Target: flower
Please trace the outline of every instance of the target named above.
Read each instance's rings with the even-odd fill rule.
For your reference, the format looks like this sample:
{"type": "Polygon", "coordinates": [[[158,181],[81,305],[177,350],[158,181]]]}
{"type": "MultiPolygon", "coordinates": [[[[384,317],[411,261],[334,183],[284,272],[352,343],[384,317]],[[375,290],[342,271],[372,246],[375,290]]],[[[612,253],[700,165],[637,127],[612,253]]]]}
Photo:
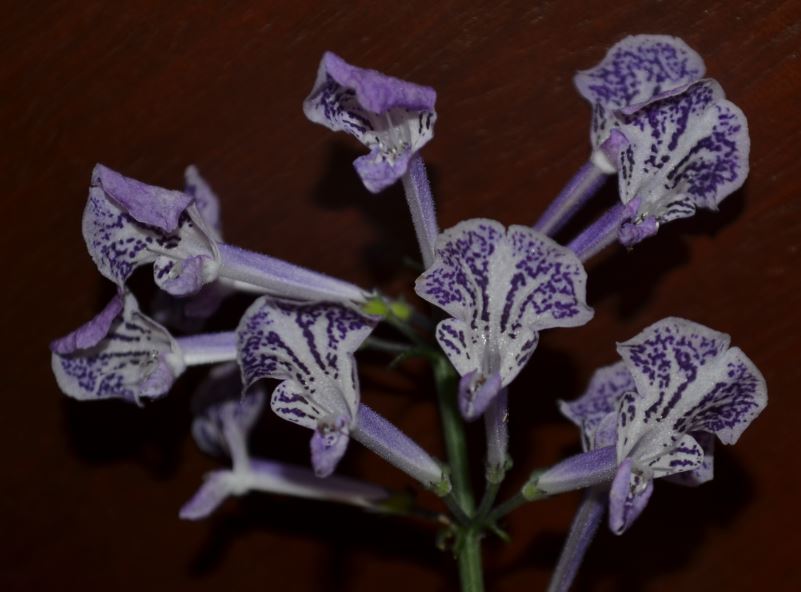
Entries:
{"type": "Polygon", "coordinates": [[[214,207],[208,192],[202,189],[197,178],[189,175],[189,188],[193,195],[148,185],[121,175],[101,165],[97,165],[93,173],[89,199],[83,216],[83,232],[90,254],[103,275],[121,287],[139,265],[154,264],[154,280],[162,289],[176,296],[195,294],[203,286],[221,277],[237,288],[302,300],[332,300],[364,303],[370,296],[365,290],[346,282],[263,255],[247,251],[218,241],[218,231],[209,228],[201,213],[201,207],[210,215],[214,207]]]}
{"type": "Polygon", "coordinates": [[[144,398],[156,398],[164,395],[188,366],[234,360],[236,353],[233,333],[206,334],[175,340],[165,328],[142,313],[134,296],[121,290],[95,318],[64,337],[53,341],[50,346],[52,353],[52,367],[59,387],[68,396],[81,400],[93,400],[116,398],[138,403],[144,398]]]}
{"type": "Polygon", "coordinates": [[[653,479],[689,473],[680,479],[687,484],[697,484],[712,478],[712,435],[725,444],[733,444],[768,403],[764,377],[739,348],[729,348],[730,336],[684,319],[670,317],[654,324],[629,341],[619,344],[617,350],[624,361],[597,372],[587,393],[574,403],[562,403],[562,411],[575,422],[581,422],[587,452],[558,464],[538,477],[535,488],[547,494],[611,481],[609,526],[617,534],[624,532],[644,509],[653,490],[653,479]]]}
{"type": "Polygon", "coordinates": [[[442,495],[450,491],[450,484],[441,465],[393,425],[360,402],[359,381],[353,354],[378,324],[378,319],[336,303],[295,304],[262,296],[247,310],[237,330],[243,382],[248,388],[260,379],[268,377],[282,381],[272,393],[271,409],[283,419],[314,430],[310,445],[312,463],[316,474],[321,477],[332,475],[352,436],[380,456],[442,495]]]}
{"type": "Polygon", "coordinates": [[[586,272],[573,253],[530,227],[512,226],[507,229],[498,222],[486,219],[465,220],[442,233],[438,239],[434,264],[416,280],[415,290],[421,297],[446,311],[452,317],[439,323],[436,332],[437,341],[461,377],[459,392],[459,405],[464,418],[473,419],[481,415],[496,395],[513,380],[532,355],[538,343],[540,330],[556,327],[580,326],[592,318],[593,312],[585,303],[586,272]]]}
{"type": "Polygon", "coordinates": [[[237,496],[256,491],[341,502],[361,506],[370,506],[389,497],[388,492],[379,486],[343,477],[334,477],[324,480],[317,478],[309,469],[265,459],[251,458],[247,446],[247,439],[262,410],[265,395],[257,386],[240,399],[241,386],[236,364],[216,367],[194,399],[196,414],[192,424],[192,433],[197,444],[205,452],[214,456],[229,457],[232,461],[232,469],[214,471],[207,474],[202,485],[193,497],[181,509],[179,514],[182,519],[196,520],[206,517],[231,495],[237,496]]]}
{"type": "Polygon", "coordinates": [[[721,201],[741,186],[748,175],[750,142],[746,118],[737,106],[726,100],[719,84],[713,80],[700,80],[680,93],[655,100],[639,110],[620,112],[621,131],[630,143],[619,155],[619,195],[627,210],[627,218],[618,231],[620,240],[625,246],[630,246],[655,233],[661,224],[680,218],[692,216],[697,208],[716,210],[721,201]]]}
{"type": "Polygon", "coordinates": [[[702,58],[679,38],[663,35],[638,35],[626,37],[609,49],[603,60],[593,68],[578,72],[574,78],[574,82],[579,92],[592,106],[592,123],[590,136],[594,152],[592,160],[601,169],[610,174],[617,170],[617,154],[628,138],[615,133],[617,126],[616,113],[625,109],[637,109],[656,99],[678,92],[704,75],[705,67],[702,58]],[[612,142],[604,146],[611,136],[612,142]]]}
{"type": "Polygon", "coordinates": [[[355,424],[359,402],[359,387],[353,354],[376,326],[378,320],[341,305],[324,303],[312,304],[294,304],[262,297],[254,302],[242,317],[237,331],[243,380],[247,388],[265,376],[282,380],[273,393],[271,404],[273,411],[281,417],[314,430],[311,442],[312,463],[318,476],[330,476],[345,451],[351,431],[355,424]]]}
{"type": "Polygon", "coordinates": [[[313,88],[303,105],[304,113],[309,120],[323,125],[334,131],[344,131],[355,137],[370,149],[370,153],[355,160],[354,165],[367,189],[376,194],[395,182],[405,173],[410,160],[433,136],[433,127],[436,120],[435,104],[436,94],[433,89],[408,82],[375,71],[352,66],[331,51],[323,55],[313,88]]]}
{"type": "Polygon", "coordinates": [[[89,197],[83,219],[83,234],[91,256],[104,276],[122,286],[138,266],[154,263],[154,278],[158,286],[174,295],[181,296],[195,293],[205,284],[217,279],[220,263],[220,255],[215,241],[205,223],[192,196],[184,193],[151,186],[123,176],[102,165],[97,165],[93,171],[89,197]]]}
{"type": "MultiPolygon", "coordinates": [[[[165,291],[157,291],[153,305],[153,318],[162,324],[190,332],[200,326],[203,320],[207,319],[217,311],[223,300],[234,292],[233,287],[226,283],[226,279],[220,279],[202,286],[198,292],[190,297],[175,297],[165,291]]],[[[205,223],[208,234],[215,241],[222,242],[222,230],[220,218],[220,206],[219,199],[194,166],[189,166],[185,171],[185,193],[193,197],[199,213],[205,223]]]]}

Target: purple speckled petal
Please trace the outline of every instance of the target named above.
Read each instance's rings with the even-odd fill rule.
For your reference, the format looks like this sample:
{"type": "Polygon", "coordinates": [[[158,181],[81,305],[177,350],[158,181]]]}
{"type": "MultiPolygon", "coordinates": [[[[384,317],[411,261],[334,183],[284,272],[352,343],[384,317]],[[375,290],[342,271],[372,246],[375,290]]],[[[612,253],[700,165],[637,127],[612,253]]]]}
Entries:
{"type": "Polygon", "coordinates": [[[737,348],[728,349],[729,336],[683,319],[668,318],[649,327],[633,339],[617,346],[637,385],[637,392],[625,393],[619,402],[617,453],[619,462],[626,458],[632,461],[634,473],[658,477],[686,471],[695,471],[684,480],[700,482],[712,477],[711,444],[707,441],[698,442],[696,438],[700,432],[715,434],[726,444],[733,444],[767,404],[766,386],[763,378],[750,360],[737,348]]]}
{"type": "Polygon", "coordinates": [[[164,328],[140,312],[135,298],[130,293],[116,295],[111,303],[93,320],[71,334],[52,343],[52,368],[59,386],[64,393],[79,400],[92,400],[116,398],[138,403],[141,398],[156,398],[166,393],[175,379],[184,369],[183,356],[177,343],[164,328]]]}
{"type": "Polygon", "coordinates": [[[764,379],[750,360],[737,348],[728,349],[729,336],[680,318],[667,318],[647,328],[633,339],[618,345],[618,350],[634,378],[639,394],[621,406],[618,448],[619,458],[626,456],[636,445],[639,455],[652,455],[662,447],[674,445],[681,435],[696,431],[714,432],[724,443],[732,444],[768,403],[764,379]]]}
{"type": "Polygon", "coordinates": [[[725,444],[735,444],[742,433],[767,405],[767,388],[764,378],[748,357],[738,348],[734,347],[725,352],[698,380],[695,399],[681,406],[681,414],[671,415],[677,418],[673,428],[683,432],[702,431],[713,433],[725,444]]]}
{"type": "Polygon", "coordinates": [[[358,380],[353,354],[376,326],[378,319],[367,316],[351,308],[333,303],[298,304],[263,297],[254,302],[244,315],[237,330],[243,381],[247,387],[263,377],[293,382],[285,388],[287,393],[300,394],[320,410],[324,416],[354,418],[359,400],[358,380]]]}
{"type": "Polygon", "coordinates": [[[191,165],[185,169],[185,193],[194,198],[194,202],[201,216],[205,223],[210,235],[215,241],[222,241],[222,227],[220,213],[220,204],[219,199],[209,185],[201,175],[195,166],[191,165]]]}
{"type": "Polygon", "coordinates": [[[669,317],[650,326],[629,341],[618,344],[617,350],[633,377],[638,395],[625,397],[625,404],[621,401],[618,450],[620,460],[639,442],[641,436],[655,428],[664,432],[664,439],[675,441],[674,424],[678,416],[682,415],[688,401],[693,407],[700,393],[698,387],[705,382],[711,369],[713,375],[717,374],[717,362],[728,347],[730,340],[729,336],[684,319],[669,317]]]}
{"type": "Polygon", "coordinates": [[[316,429],[318,420],[325,417],[326,413],[312,402],[305,396],[303,387],[291,380],[285,380],[276,387],[271,398],[271,408],[274,413],[285,420],[313,430],[316,429]]]}
{"type": "Polygon", "coordinates": [[[711,480],[714,476],[714,454],[715,438],[713,434],[704,432],[694,432],[691,435],[701,447],[703,451],[704,457],[700,465],[691,470],[679,473],[668,475],[665,479],[671,482],[681,485],[694,487],[711,480]]]}
{"type": "Polygon", "coordinates": [[[599,369],[594,373],[584,394],[574,401],[558,401],[560,412],[582,429],[582,438],[584,449],[589,451],[596,430],[601,422],[611,413],[616,412],[619,400],[624,393],[636,390],[633,378],[623,362],[619,362],[599,369]]]}
{"type": "Polygon", "coordinates": [[[631,144],[621,152],[619,159],[619,192],[624,205],[639,198],[637,212],[631,221],[635,224],[658,224],[693,215],[697,207],[716,210],[721,201],[744,183],[749,171],[748,159],[750,143],[746,118],[738,107],[726,100],[720,87],[714,80],[701,80],[679,94],[656,101],[629,115],[620,115],[620,128],[631,144]]]}
{"type": "Polygon", "coordinates": [[[593,68],[576,74],[574,81],[580,93],[593,107],[593,119],[591,138],[594,148],[598,148],[614,125],[612,112],[634,105],[641,105],[650,101],[654,98],[682,87],[702,77],[705,71],[704,63],[700,56],[679,38],[662,35],[639,35],[626,37],[611,48],[601,62],[593,68]]]}
{"type": "Polygon", "coordinates": [[[188,290],[196,290],[198,284],[207,283],[216,278],[219,267],[219,255],[215,242],[211,239],[191,197],[183,193],[146,185],[123,176],[101,165],[97,165],[93,174],[89,197],[83,218],[83,234],[90,254],[102,274],[121,287],[137,267],[155,262],[154,279],[159,286],[176,295],[186,295],[188,290]]]}
{"type": "Polygon", "coordinates": [[[592,310],[585,303],[586,273],[574,253],[529,227],[513,226],[508,229],[496,221],[473,218],[443,232],[438,239],[434,264],[416,280],[415,290],[424,299],[440,307],[453,317],[438,324],[436,335],[438,342],[461,376],[477,370],[476,380],[481,384],[495,373],[500,373],[502,386],[508,386],[531,356],[538,342],[538,331],[549,328],[579,326],[592,318],[592,310]]]}
{"type": "Polygon", "coordinates": [[[333,473],[346,450],[349,440],[349,428],[350,418],[341,416],[331,421],[319,422],[310,441],[311,457],[315,475],[320,478],[328,477],[333,473]]]}
{"type": "Polygon", "coordinates": [[[613,533],[619,535],[626,531],[641,513],[647,504],[653,491],[653,481],[642,476],[632,470],[632,463],[630,459],[626,459],[620,466],[611,486],[609,501],[609,526],[613,533]]]}
{"type": "Polygon", "coordinates": [[[659,478],[694,470],[702,465],[704,458],[704,450],[696,440],[690,434],[684,434],[670,450],[660,454],[652,460],[639,459],[634,463],[642,465],[646,473],[653,478],[659,478]]]}
{"type": "Polygon", "coordinates": [[[436,94],[433,89],[420,86],[370,70],[352,66],[333,53],[327,51],[322,58],[314,86],[303,106],[306,117],[335,131],[344,131],[354,136],[370,149],[370,155],[357,160],[356,167],[369,191],[378,192],[404,175],[409,158],[426,144],[433,136],[433,126],[436,120],[435,104],[436,94]]]}

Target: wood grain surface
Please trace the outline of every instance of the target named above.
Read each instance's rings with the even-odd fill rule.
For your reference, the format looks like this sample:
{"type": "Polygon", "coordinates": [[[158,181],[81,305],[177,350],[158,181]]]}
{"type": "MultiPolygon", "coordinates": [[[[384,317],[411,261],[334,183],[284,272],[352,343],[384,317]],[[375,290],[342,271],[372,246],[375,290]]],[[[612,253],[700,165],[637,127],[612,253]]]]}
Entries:
{"type": "MultiPolygon", "coordinates": [[[[801,590],[801,434],[800,260],[801,236],[801,5],[798,1],[610,2],[497,0],[493,2],[324,2],[58,1],[5,3],[0,22],[0,110],[4,278],[0,311],[4,380],[0,430],[4,460],[0,482],[0,590],[214,590],[439,591],[456,589],[455,565],[433,546],[435,533],[426,525],[263,495],[230,501],[207,522],[181,522],[176,513],[215,463],[196,450],[189,434],[189,398],[202,373],[189,372],[166,399],[141,409],[116,403],[76,404],[61,396],[52,378],[47,343],[95,315],[112,291],[86,254],[79,226],[92,166],[98,161],[148,183],[179,188],[184,167],[194,162],[223,199],[224,236],[232,242],[391,293],[410,293],[414,275],[398,265],[416,246],[399,187],[374,197],[361,188],[350,163],[362,150],[355,142],[306,121],[301,110],[323,50],[332,49],[350,61],[437,88],[439,118],[434,141],[425,149],[443,228],[469,217],[491,217],[506,223],[531,223],[588,155],[589,109],[571,85],[574,71],[595,65],[610,45],[629,33],[665,33],[682,37],[704,57],[709,72],[748,116],[752,142],[751,175],[744,188],[723,202],[720,212],[670,224],[631,253],[616,248],[589,263],[589,298],[597,317],[584,328],[549,332],[511,393],[513,470],[503,491],[506,496],[533,470],[578,450],[577,432],[555,412],[554,400],[578,395],[594,368],[615,360],[614,344],[668,314],[686,317],[726,332],[752,358],[767,378],[771,404],[735,447],[719,450],[715,481],[693,491],[658,482],[654,498],[639,522],[621,538],[602,531],[576,584],[579,591],[801,590]]],[[[543,590],[579,496],[567,495],[528,506],[509,519],[510,545],[491,540],[486,546],[489,591],[543,590]]],[[[382,371],[383,357],[363,357],[364,398],[438,455],[442,450],[426,369],[411,365],[396,375],[382,371]]],[[[307,463],[307,432],[265,415],[253,447],[260,454],[307,463]]],[[[408,479],[354,445],[341,471],[403,489],[408,479]]],[[[216,328],[232,327],[241,301],[228,305],[216,328]]],[[[478,467],[482,443],[480,429],[471,434],[478,467]]],[[[136,277],[135,287],[147,294],[147,277],[136,277]]],[[[438,500],[421,492],[421,501],[435,508],[438,500]]],[[[600,201],[615,199],[610,186],[600,201]]]]}

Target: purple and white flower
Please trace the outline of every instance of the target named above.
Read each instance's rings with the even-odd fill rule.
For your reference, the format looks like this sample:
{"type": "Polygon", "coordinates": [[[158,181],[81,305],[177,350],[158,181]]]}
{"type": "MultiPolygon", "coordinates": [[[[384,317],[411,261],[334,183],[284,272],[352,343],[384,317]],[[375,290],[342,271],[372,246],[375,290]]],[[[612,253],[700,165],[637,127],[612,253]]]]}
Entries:
{"type": "Polygon", "coordinates": [[[90,253],[100,272],[119,286],[123,286],[135,269],[153,263],[155,281],[164,290],[179,297],[194,294],[204,286],[220,278],[236,288],[301,300],[331,300],[351,302],[365,302],[369,293],[347,282],[299,267],[286,262],[219,242],[217,232],[207,224],[200,212],[200,207],[210,210],[214,204],[202,206],[204,193],[195,186],[194,195],[147,185],[124,176],[98,164],[93,173],[88,203],[83,216],[83,233],[90,253]]]}
{"type": "Polygon", "coordinates": [[[618,115],[622,110],[636,110],[659,98],[680,92],[690,84],[703,76],[705,68],[702,58],[679,38],[662,35],[638,35],[626,37],[610,48],[603,60],[593,68],[578,72],[573,80],[579,92],[592,106],[592,121],[590,136],[593,151],[589,160],[569,182],[535,224],[536,229],[552,236],[596,193],[610,175],[614,175],[619,169],[619,154],[631,141],[622,130],[618,115]]]}
{"type": "Polygon", "coordinates": [[[465,418],[473,419],[481,415],[502,389],[510,384],[530,358],[539,342],[539,331],[555,327],[572,327],[584,324],[592,318],[593,312],[585,303],[586,273],[573,253],[530,227],[512,226],[507,229],[495,220],[471,219],[443,232],[438,239],[434,264],[416,280],[415,290],[422,298],[443,309],[452,317],[439,323],[436,332],[437,341],[461,377],[459,392],[460,409],[465,418]]]}
{"type": "MultiPolygon", "coordinates": [[[[712,79],[701,79],[705,69],[701,58],[679,39],[661,36],[628,37],[612,48],[599,67],[577,74],[576,84],[582,94],[593,106],[592,142],[595,149],[592,161],[598,169],[611,174],[618,172],[619,196],[624,207],[615,208],[579,236],[571,245],[584,261],[615,239],[629,247],[656,233],[661,224],[693,215],[697,208],[716,210],[721,201],[741,186],[748,175],[750,142],[746,117],[738,107],[726,99],[720,85],[712,79]]],[[[558,224],[550,220],[556,213],[567,211],[556,203],[549,208],[544,224],[558,224]]]]}
{"type": "Polygon", "coordinates": [[[192,424],[192,432],[197,445],[210,455],[231,458],[232,469],[214,471],[207,474],[203,484],[192,498],[180,509],[180,518],[195,520],[209,516],[228,496],[238,496],[253,492],[263,492],[339,502],[368,507],[389,498],[388,492],[379,486],[343,477],[336,476],[321,480],[310,469],[265,459],[251,458],[247,444],[248,436],[263,408],[264,394],[257,386],[240,398],[241,386],[237,365],[215,367],[194,400],[199,406],[192,424]]]}
{"type": "MultiPolygon", "coordinates": [[[[663,35],[637,35],[626,37],[610,48],[602,61],[593,68],[578,72],[574,78],[574,82],[579,92],[592,106],[592,121],[590,137],[594,152],[592,160],[598,168],[609,174],[614,174],[618,169],[617,150],[604,149],[604,145],[619,125],[616,114],[622,110],[634,111],[659,98],[681,92],[686,86],[702,77],[706,71],[703,59],[680,38],[663,35]]],[[[631,141],[624,132],[625,140],[631,141]]]]}
{"type": "Polygon", "coordinates": [[[733,444],[767,404],[766,386],[762,375],[740,349],[729,347],[729,336],[684,319],[670,317],[654,324],[629,341],[619,344],[617,349],[624,361],[597,372],[586,395],[572,403],[562,404],[563,413],[582,426],[585,453],[562,462],[539,476],[535,488],[549,494],[611,481],[609,525],[613,532],[620,534],[628,528],[645,507],[653,489],[653,479],[684,474],[680,481],[697,484],[712,478],[712,435],[725,444],[733,444]]]}
{"type": "Polygon", "coordinates": [[[725,99],[724,91],[716,81],[706,79],[692,84],[680,93],[653,101],[644,107],[619,113],[620,129],[630,143],[619,155],[619,190],[621,201],[626,207],[626,217],[619,231],[619,240],[627,247],[655,234],[661,224],[677,219],[692,216],[698,208],[716,210],[721,201],[742,186],[748,174],[750,142],[746,118],[738,107],[725,99]]]}
{"type": "Polygon", "coordinates": [[[748,358],[738,348],[728,348],[729,336],[683,319],[668,318],[648,328],[635,338],[617,346],[623,360],[595,372],[585,393],[573,402],[560,402],[560,411],[580,428],[584,453],[562,462],[539,476],[532,485],[539,492],[554,493],[568,489],[588,487],[574,519],[548,590],[552,592],[561,592],[569,589],[608,506],[610,510],[610,528],[617,534],[624,532],[644,509],[653,490],[652,480],[661,477],[682,485],[695,486],[712,479],[715,434],[725,443],[733,443],[767,403],[764,380],[748,358]]]}
{"type": "Polygon", "coordinates": [[[444,494],[450,488],[441,465],[390,423],[360,402],[359,384],[354,354],[378,323],[378,318],[368,316],[351,308],[334,303],[298,304],[262,297],[247,310],[237,330],[243,381],[247,388],[264,377],[282,381],[273,392],[271,402],[272,410],[282,418],[314,431],[310,444],[312,463],[316,474],[322,478],[332,474],[352,437],[416,479],[444,494]]]}
{"type": "MultiPolygon", "coordinates": [[[[188,297],[176,297],[164,291],[157,291],[152,310],[154,319],[165,325],[187,331],[198,328],[202,322],[216,312],[224,299],[235,292],[235,288],[227,283],[225,279],[219,279],[202,286],[198,292],[188,297]]],[[[184,192],[194,198],[197,209],[206,226],[209,237],[218,243],[222,241],[222,227],[220,217],[220,204],[217,196],[206,181],[201,176],[196,167],[192,165],[185,170],[185,185],[184,192]]]]}
{"type": "Polygon", "coordinates": [[[369,154],[358,158],[353,164],[368,190],[377,193],[403,177],[411,158],[433,137],[433,127],[437,117],[435,111],[436,93],[432,88],[421,86],[386,75],[376,71],[352,66],[331,51],[323,55],[312,91],[304,102],[303,109],[307,118],[334,131],[344,131],[355,137],[370,150],[369,154]]]}
{"type": "Polygon", "coordinates": [[[162,326],[142,313],[134,296],[121,290],[95,318],[66,336],[51,342],[53,372],[62,391],[69,396],[81,400],[95,400],[117,398],[138,403],[144,398],[157,398],[167,393],[176,379],[189,366],[231,361],[236,358],[235,335],[231,333],[204,334],[176,339],[162,326]]]}
{"type": "Polygon", "coordinates": [[[435,111],[436,93],[432,88],[421,86],[386,75],[376,71],[352,66],[332,52],[326,52],[321,61],[314,87],[302,106],[307,118],[334,131],[343,131],[355,137],[370,150],[369,154],[355,159],[354,165],[366,188],[377,194],[401,178],[426,269],[431,264],[438,230],[433,198],[423,161],[418,152],[433,136],[433,129],[437,116],[435,111]]]}

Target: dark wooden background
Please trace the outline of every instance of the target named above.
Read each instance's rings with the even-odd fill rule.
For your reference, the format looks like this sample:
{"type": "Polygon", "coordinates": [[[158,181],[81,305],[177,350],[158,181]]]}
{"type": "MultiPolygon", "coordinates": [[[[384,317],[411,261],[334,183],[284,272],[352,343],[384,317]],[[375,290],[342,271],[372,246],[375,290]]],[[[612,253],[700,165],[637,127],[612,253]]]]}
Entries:
{"type": "MultiPolygon", "coordinates": [[[[197,452],[189,435],[189,398],[202,373],[189,372],[167,399],[142,409],[118,404],[75,404],[61,396],[50,373],[47,343],[95,315],[112,291],[85,253],[79,227],[91,169],[97,160],[149,183],[179,188],[184,166],[195,162],[222,198],[227,240],[389,292],[409,292],[413,274],[396,269],[400,258],[416,248],[399,189],[374,198],[360,187],[350,163],[361,147],[304,120],[301,109],[323,50],[332,49],[351,61],[438,89],[437,136],[424,153],[431,167],[442,227],[468,217],[489,216],[507,223],[531,223],[588,154],[589,109],[571,85],[574,71],[594,65],[609,46],[628,33],[667,33],[681,36],[705,58],[709,72],[749,117],[752,142],[751,176],[743,189],[725,200],[719,212],[672,224],[631,254],[618,249],[591,262],[589,296],[597,318],[584,328],[551,332],[512,391],[513,470],[505,494],[531,470],[577,450],[577,432],[555,413],[554,399],[578,395],[594,367],[614,361],[614,344],[668,314],[688,317],[728,333],[762,370],[769,384],[770,406],[733,449],[719,449],[715,481],[693,491],[658,482],[651,504],[633,529],[619,539],[604,531],[591,550],[579,590],[800,590],[799,532],[801,385],[799,258],[801,219],[799,144],[801,140],[801,3],[796,1],[548,2],[195,2],[174,0],[129,2],[64,1],[5,3],[0,24],[0,114],[4,269],[0,333],[3,339],[2,475],[0,483],[0,590],[168,590],[451,590],[455,588],[451,559],[433,548],[434,532],[425,525],[363,514],[357,511],[263,496],[228,502],[210,521],[179,522],[176,512],[215,463],[197,452]]],[[[491,591],[542,590],[579,497],[569,495],[527,507],[509,520],[512,544],[487,544],[487,578],[491,591]]],[[[364,398],[438,454],[441,450],[427,373],[413,365],[396,377],[381,371],[381,357],[364,357],[364,398]]],[[[253,446],[259,454],[307,462],[307,432],[265,415],[253,446]]],[[[402,488],[407,478],[353,445],[341,470],[402,488]]],[[[236,301],[216,327],[235,323],[236,301]]],[[[480,430],[473,434],[476,456],[481,452],[480,430]]]]}

